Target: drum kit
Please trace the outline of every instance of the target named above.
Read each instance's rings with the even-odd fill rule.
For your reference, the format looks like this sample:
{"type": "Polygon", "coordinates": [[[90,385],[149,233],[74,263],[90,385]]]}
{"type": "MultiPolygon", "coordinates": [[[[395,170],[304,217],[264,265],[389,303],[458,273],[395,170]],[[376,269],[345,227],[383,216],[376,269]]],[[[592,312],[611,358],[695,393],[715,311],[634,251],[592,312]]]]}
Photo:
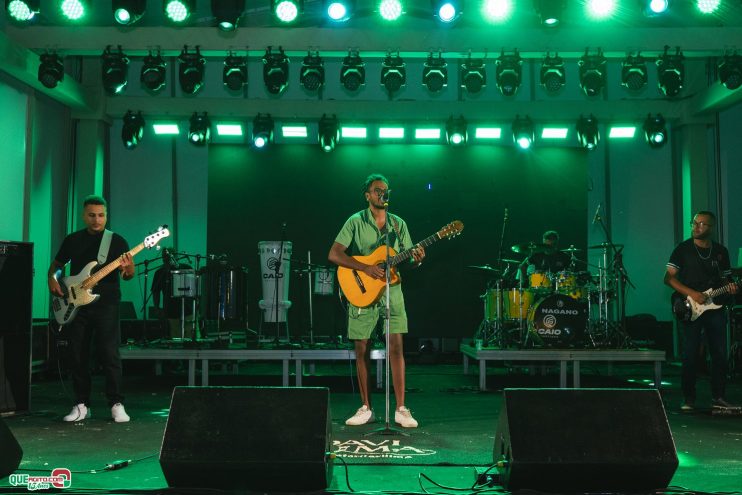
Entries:
{"type": "Polygon", "coordinates": [[[484,274],[490,278],[485,291],[480,297],[483,301],[484,315],[474,337],[477,346],[499,348],[618,348],[628,346],[630,342],[621,325],[622,273],[618,267],[613,253],[623,246],[604,243],[587,248],[602,250],[600,262],[595,267],[577,257],[582,250],[573,246],[557,251],[548,245],[529,242],[512,246],[511,252],[525,256],[523,260],[511,259],[498,259],[498,268],[487,265],[467,267],[484,274]],[[564,269],[556,272],[535,270],[528,266],[529,259],[538,252],[548,256],[569,256],[569,263],[564,269]],[[597,274],[590,273],[588,267],[596,268],[597,274]]]}

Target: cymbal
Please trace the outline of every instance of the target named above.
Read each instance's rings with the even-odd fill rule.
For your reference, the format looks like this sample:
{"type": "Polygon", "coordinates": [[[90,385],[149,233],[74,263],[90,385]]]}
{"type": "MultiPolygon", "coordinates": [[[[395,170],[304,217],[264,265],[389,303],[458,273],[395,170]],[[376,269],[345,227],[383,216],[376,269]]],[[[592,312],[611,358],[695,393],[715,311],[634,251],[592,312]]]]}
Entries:
{"type": "MultiPolygon", "coordinates": [[[[612,245],[611,244],[607,242],[603,242],[603,243],[587,247],[589,248],[587,249],[603,249],[608,248],[612,245]]],[[[613,246],[617,247],[617,248],[625,246],[622,244],[613,244],[613,246]]]]}
{"type": "Polygon", "coordinates": [[[488,265],[476,266],[478,265],[468,265],[467,268],[468,268],[494,273],[498,273],[501,271],[488,265]]]}
{"type": "Polygon", "coordinates": [[[562,252],[569,253],[573,252],[577,252],[582,251],[582,250],[573,246],[569,246],[571,247],[560,250],[562,252]]]}
{"type": "Polygon", "coordinates": [[[522,263],[522,261],[521,260],[509,259],[504,258],[499,260],[505,263],[509,263],[516,264],[522,263]]]}
{"type": "Polygon", "coordinates": [[[513,245],[511,248],[514,253],[528,253],[543,252],[547,250],[549,246],[545,244],[531,242],[513,245]]]}

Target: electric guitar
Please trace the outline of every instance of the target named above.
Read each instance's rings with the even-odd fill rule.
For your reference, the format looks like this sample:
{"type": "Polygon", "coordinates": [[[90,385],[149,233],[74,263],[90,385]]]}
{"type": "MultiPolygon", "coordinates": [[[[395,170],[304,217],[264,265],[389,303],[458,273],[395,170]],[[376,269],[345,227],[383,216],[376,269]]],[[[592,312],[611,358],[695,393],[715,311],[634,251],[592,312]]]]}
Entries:
{"type": "Polygon", "coordinates": [[[733,282],[716,289],[709,289],[702,292],[707,298],[705,303],[700,304],[695,301],[689,296],[686,297],[676,291],[671,295],[672,309],[674,314],[678,320],[683,322],[694,321],[702,314],[706,311],[720,308],[724,305],[715,304],[713,298],[730,293],[733,287],[738,286],[738,284],[733,282]]]}
{"type": "MultiPolygon", "coordinates": [[[[344,295],[350,303],[358,307],[367,307],[381,300],[387,281],[371,278],[365,272],[344,267],[338,267],[337,275],[339,284],[344,295]]],[[[419,246],[426,247],[441,239],[451,239],[460,234],[464,227],[463,223],[457,220],[450,223],[431,236],[418,243],[419,246]]],[[[389,267],[390,271],[390,285],[398,285],[402,280],[394,266],[411,258],[414,247],[398,253],[394,250],[390,249],[389,267]]],[[[369,265],[377,265],[387,269],[386,254],[386,246],[382,245],[377,248],[368,256],[353,256],[356,260],[369,265]]]]}
{"type": "MultiPolygon", "coordinates": [[[[92,293],[92,289],[106,276],[121,265],[121,257],[118,257],[91,275],[93,268],[98,264],[96,260],[87,264],[77,275],[64,277],[59,279],[55,273],[55,278],[59,283],[64,295],[63,297],[53,296],[52,307],[56,321],[61,325],[71,322],[75,317],[80,307],[95,302],[101,296],[92,293]]],[[[155,233],[146,237],[144,241],[127,252],[133,257],[144,248],[151,248],[157,245],[161,239],[168,237],[170,233],[166,226],[161,226],[155,233]]]]}

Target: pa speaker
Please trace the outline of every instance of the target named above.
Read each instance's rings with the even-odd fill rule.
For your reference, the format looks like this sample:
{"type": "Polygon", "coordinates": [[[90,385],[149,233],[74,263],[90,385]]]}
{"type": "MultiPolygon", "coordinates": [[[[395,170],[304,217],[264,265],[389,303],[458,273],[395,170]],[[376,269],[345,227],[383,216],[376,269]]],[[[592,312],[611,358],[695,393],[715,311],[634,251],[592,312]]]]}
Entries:
{"type": "Polygon", "coordinates": [[[16,439],[1,417],[0,418],[0,453],[0,479],[5,478],[17,470],[22,458],[22,450],[16,439]]]}
{"type": "Polygon", "coordinates": [[[327,489],[332,476],[331,443],[331,427],[328,388],[233,387],[175,387],[160,454],[160,465],[170,487],[212,488],[232,490],[291,491],[311,491],[327,489]]]}
{"type": "Polygon", "coordinates": [[[618,491],[634,491],[666,488],[679,464],[675,447],[659,392],[655,390],[609,389],[506,389],[495,439],[493,459],[499,466],[503,486],[509,490],[528,489],[553,492],[618,491]]]}

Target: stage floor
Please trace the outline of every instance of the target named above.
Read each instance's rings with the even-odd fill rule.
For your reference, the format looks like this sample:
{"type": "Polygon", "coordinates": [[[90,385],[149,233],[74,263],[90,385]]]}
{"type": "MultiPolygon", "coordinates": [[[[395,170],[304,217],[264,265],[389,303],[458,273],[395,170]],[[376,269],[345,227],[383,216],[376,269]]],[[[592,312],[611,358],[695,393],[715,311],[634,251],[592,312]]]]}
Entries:
{"type": "MultiPolygon", "coordinates": [[[[477,369],[464,376],[459,356],[443,365],[428,355],[428,364],[414,363],[415,357],[408,359],[407,404],[421,425],[399,441],[411,455],[370,457],[359,444],[379,446],[389,437],[366,437],[362,435],[381,423],[353,428],[345,426],[344,421],[359,405],[351,361],[317,362],[315,375],[303,377],[303,386],[328,386],[331,391],[330,404],[335,448],[347,454],[349,483],[357,491],[421,493],[420,472],[446,486],[471,487],[477,467],[490,465],[503,388],[553,386],[559,375],[559,366],[539,365],[534,375],[527,367],[508,368],[491,365],[488,369],[486,392],[480,391],[477,369]]],[[[52,468],[63,467],[73,471],[71,491],[151,490],[156,492],[167,487],[158,459],[173,386],[187,384],[187,366],[174,363],[164,366],[163,376],[154,376],[153,362],[124,362],[126,407],[133,420],[127,424],[113,424],[102,394],[103,378],[95,377],[91,420],[66,425],[60,418],[70,410],[70,383],[65,381],[66,390],[56,373],[50,372],[32,386],[32,413],[4,418],[25,453],[17,474],[48,475],[52,468]],[[87,474],[78,471],[100,470],[107,464],[120,459],[134,459],[132,465],[119,470],[87,474]]],[[[681,465],[671,483],[691,490],[708,492],[741,490],[742,482],[742,417],[720,417],[709,414],[708,377],[699,379],[699,411],[692,414],[680,414],[679,366],[664,364],[662,394],[681,465]]],[[[620,364],[584,363],[581,387],[644,388],[648,380],[646,365],[631,363],[620,364]]],[[[281,386],[282,363],[257,362],[244,364],[237,375],[212,362],[210,385],[260,385],[281,386]]],[[[330,489],[347,493],[344,467],[337,460],[330,489]]],[[[738,376],[730,382],[728,398],[735,403],[742,403],[742,379],[738,376]]],[[[378,418],[384,415],[384,394],[376,391],[373,398],[378,418]]],[[[11,488],[7,477],[0,481],[0,493],[25,493],[22,487],[11,488]]],[[[442,491],[424,480],[423,485],[430,492],[442,491]]],[[[240,418],[231,418],[237,428],[240,418]]]]}

